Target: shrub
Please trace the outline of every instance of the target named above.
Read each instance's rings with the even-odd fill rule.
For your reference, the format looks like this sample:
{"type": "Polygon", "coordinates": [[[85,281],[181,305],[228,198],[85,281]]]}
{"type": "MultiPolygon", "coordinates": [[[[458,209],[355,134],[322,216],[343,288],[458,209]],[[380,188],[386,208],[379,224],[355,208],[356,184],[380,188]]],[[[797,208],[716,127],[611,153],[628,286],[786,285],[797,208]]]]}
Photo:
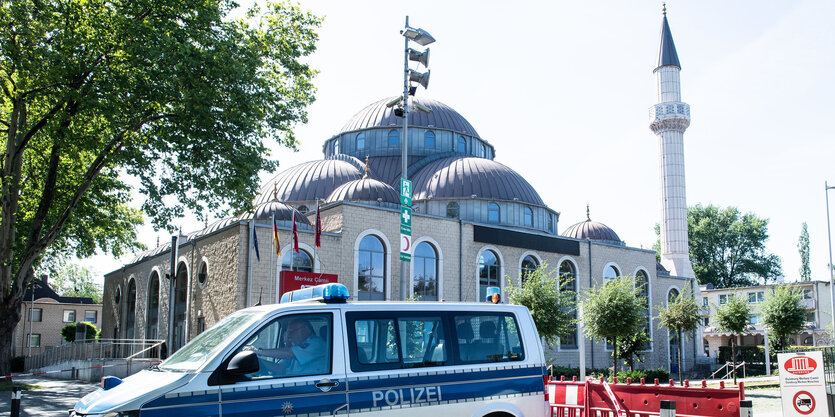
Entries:
{"type": "Polygon", "coordinates": [[[100,333],[96,326],[90,323],[86,322],[81,322],[79,323],[71,323],[64,326],[61,331],[61,334],[65,341],[70,342],[74,342],[76,337],[76,329],[78,325],[86,325],[86,340],[91,341],[97,338],[100,333]]]}
{"type": "MultiPolygon", "coordinates": [[[[619,383],[625,383],[627,378],[631,378],[633,383],[639,383],[641,378],[645,379],[646,383],[652,383],[656,377],[661,382],[665,382],[669,380],[670,376],[669,372],[662,368],[657,369],[626,371],[618,372],[617,376],[619,383]]],[[[570,380],[576,376],[579,380],[580,368],[571,368],[559,366],[551,366],[549,375],[557,378],[564,376],[566,380],[570,380]]],[[[611,376],[611,368],[596,368],[588,369],[587,367],[586,373],[587,377],[598,379],[602,377],[610,382],[614,382],[611,376]]]]}
{"type": "Polygon", "coordinates": [[[10,360],[10,372],[23,372],[25,369],[25,356],[13,356],[10,360]]]}

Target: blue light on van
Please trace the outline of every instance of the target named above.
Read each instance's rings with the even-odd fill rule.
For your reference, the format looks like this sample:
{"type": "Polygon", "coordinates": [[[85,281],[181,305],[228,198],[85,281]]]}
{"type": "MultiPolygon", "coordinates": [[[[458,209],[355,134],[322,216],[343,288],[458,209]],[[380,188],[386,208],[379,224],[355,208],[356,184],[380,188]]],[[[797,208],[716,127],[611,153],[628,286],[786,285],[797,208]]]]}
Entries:
{"type": "Polygon", "coordinates": [[[500,287],[487,287],[486,292],[486,297],[485,302],[497,304],[501,301],[501,291],[500,287]]]}
{"type": "Polygon", "coordinates": [[[350,297],[347,287],[341,284],[333,283],[329,283],[288,292],[282,295],[279,303],[284,303],[312,299],[320,299],[327,303],[345,303],[350,297]]]}

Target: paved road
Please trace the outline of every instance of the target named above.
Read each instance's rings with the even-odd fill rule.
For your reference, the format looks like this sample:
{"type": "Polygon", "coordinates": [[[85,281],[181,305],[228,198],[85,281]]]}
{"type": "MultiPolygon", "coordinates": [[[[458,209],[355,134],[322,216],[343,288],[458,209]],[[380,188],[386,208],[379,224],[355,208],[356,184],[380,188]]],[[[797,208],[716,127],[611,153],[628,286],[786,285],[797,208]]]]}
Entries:
{"type": "MultiPolygon", "coordinates": [[[[48,379],[46,378],[31,377],[27,378],[15,378],[14,381],[44,387],[37,390],[23,391],[21,403],[21,416],[68,416],[68,412],[81,397],[97,389],[99,385],[84,382],[48,379]]],[[[8,416],[10,412],[10,403],[11,391],[0,392],[0,415],[8,416]]]]}
{"type": "Polygon", "coordinates": [[[753,406],[753,415],[756,417],[782,417],[782,406],[780,392],[779,388],[771,388],[767,389],[745,389],[745,395],[746,399],[752,400],[753,406]]]}

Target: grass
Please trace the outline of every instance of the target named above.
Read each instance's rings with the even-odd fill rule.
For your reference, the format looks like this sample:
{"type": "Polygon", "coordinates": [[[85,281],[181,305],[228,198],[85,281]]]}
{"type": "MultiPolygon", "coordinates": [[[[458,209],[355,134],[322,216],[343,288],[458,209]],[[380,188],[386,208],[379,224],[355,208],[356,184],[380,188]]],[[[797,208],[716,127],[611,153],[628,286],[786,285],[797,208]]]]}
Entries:
{"type": "Polygon", "coordinates": [[[32,390],[41,389],[44,387],[37,385],[33,385],[21,383],[17,383],[6,381],[0,381],[0,391],[12,391],[13,387],[16,387],[21,390],[32,390]]]}

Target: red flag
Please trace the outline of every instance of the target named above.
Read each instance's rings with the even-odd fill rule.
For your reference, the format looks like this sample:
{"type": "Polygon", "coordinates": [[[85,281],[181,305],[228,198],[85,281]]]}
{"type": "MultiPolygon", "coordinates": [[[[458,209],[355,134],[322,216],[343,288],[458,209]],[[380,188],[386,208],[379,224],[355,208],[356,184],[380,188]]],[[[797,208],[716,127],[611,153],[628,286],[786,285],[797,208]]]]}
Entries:
{"type": "Polygon", "coordinates": [[[320,208],[318,200],[317,202],[316,222],[315,225],[315,246],[318,248],[322,247],[321,246],[321,234],[322,232],[320,214],[320,208]]]}
{"type": "Polygon", "coordinates": [[[292,230],[293,238],[293,250],[297,253],[299,252],[298,237],[296,219],[295,213],[293,213],[293,226],[292,230]]]}

